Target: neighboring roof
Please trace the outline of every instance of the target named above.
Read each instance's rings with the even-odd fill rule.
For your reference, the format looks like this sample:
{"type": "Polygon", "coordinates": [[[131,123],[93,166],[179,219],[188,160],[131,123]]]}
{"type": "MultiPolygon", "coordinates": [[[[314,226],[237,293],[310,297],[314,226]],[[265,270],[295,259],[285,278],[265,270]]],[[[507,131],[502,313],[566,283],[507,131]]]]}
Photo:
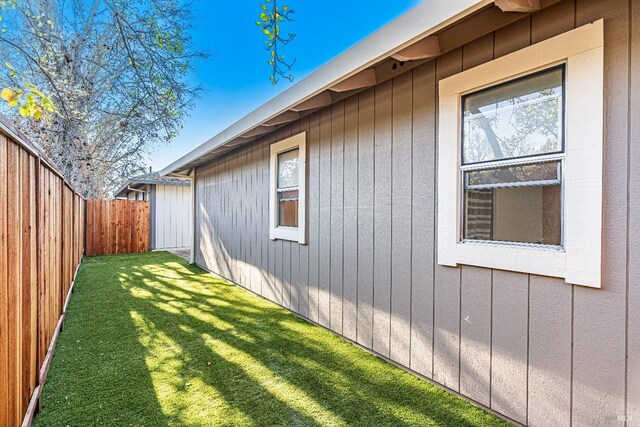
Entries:
{"type": "Polygon", "coordinates": [[[370,76],[374,70],[367,74],[367,69],[390,59],[390,57],[443,29],[449,25],[492,4],[492,0],[426,0],[395,20],[366,38],[305,78],[278,95],[249,114],[160,171],[160,175],[177,174],[186,174],[195,166],[209,159],[247,143],[287,122],[293,121],[318,107],[324,106],[348,96],[350,87],[354,87],[354,80],[361,81],[371,77],[376,85],[376,75],[370,76]],[[347,80],[353,77],[345,86],[347,80]]]}
{"type": "Polygon", "coordinates": [[[123,197],[127,194],[129,187],[133,186],[150,184],[152,185],[156,184],[182,186],[190,186],[192,181],[188,178],[183,178],[164,176],[159,173],[161,172],[152,172],[144,174],[131,177],[126,180],[118,190],[114,193],[114,197],[123,197]]]}

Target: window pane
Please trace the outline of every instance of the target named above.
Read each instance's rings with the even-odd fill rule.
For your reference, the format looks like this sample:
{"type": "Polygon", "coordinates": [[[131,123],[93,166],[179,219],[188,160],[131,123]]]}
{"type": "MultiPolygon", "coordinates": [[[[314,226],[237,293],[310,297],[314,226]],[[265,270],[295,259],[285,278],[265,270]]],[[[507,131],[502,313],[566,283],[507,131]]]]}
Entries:
{"type": "Polygon", "coordinates": [[[464,96],[462,101],[463,115],[463,164],[497,160],[562,151],[563,113],[563,67],[558,67],[529,77],[464,96]]]}
{"type": "Polygon", "coordinates": [[[299,149],[294,149],[278,155],[278,188],[298,187],[298,165],[299,149]]]}
{"type": "Polygon", "coordinates": [[[470,186],[496,185],[514,183],[523,183],[539,181],[551,181],[559,179],[558,172],[559,161],[551,162],[503,167],[471,171],[467,173],[467,185],[470,186]]]}
{"type": "Polygon", "coordinates": [[[473,190],[465,190],[465,213],[464,238],[474,240],[485,240],[556,245],[561,245],[561,188],[558,184],[545,186],[504,188],[473,190]]]}
{"type": "Polygon", "coordinates": [[[279,216],[278,225],[288,227],[298,227],[298,189],[293,191],[278,192],[278,205],[279,216]]]}

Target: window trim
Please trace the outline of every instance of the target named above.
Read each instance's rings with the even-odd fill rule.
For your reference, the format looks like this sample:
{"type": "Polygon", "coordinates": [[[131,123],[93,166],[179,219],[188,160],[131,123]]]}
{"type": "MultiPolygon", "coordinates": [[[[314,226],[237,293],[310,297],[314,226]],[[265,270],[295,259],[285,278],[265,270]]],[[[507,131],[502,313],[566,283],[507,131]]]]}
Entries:
{"type": "Polygon", "coordinates": [[[604,91],[603,19],[575,29],[439,81],[438,180],[438,198],[437,263],[445,266],[469,265],[564,278],[567,283],[599,288],[601,283],[602,232],[603,144],[604,91]],[[477,91],[541,71],[565,63],[565,130],[563,173],[563,247],[492,241],[463,241],[460,226],[463,206],[461,158],[461,99],[464,94],[477,91]]]}
{"type": "Polygon", "coordinates": [[[306,156],[306,131],[270,145],[270,201],[269,206],[270,240],[285,240],[297,242],[301,244],[306,244],[306,171],[307,167],[306,156]],[[298,191],[298,227],[287,227],[278,225],[278,194],[277,190],[278,174],[278,155],[297,148],[299,150],[298,155],[299,160],[298,167],[299,180],[298,191]]]}

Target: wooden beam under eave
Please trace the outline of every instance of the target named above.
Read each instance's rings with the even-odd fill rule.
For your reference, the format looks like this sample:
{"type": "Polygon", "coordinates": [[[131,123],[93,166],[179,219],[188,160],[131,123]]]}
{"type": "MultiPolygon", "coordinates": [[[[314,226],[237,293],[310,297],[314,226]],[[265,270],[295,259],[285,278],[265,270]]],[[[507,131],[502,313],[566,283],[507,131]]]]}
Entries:
{"type": "Polygon", "coordinates": [[[264,122],[262,126],[274,126],[291,122],[300,118],[299,112],[295,111],[287,110],[289,111],[285,111],[277,116],[270,119],[264,122]]]}
{"type": "Polygon", "coordinates": [[[335,92],[343,92],[357,89],[361,89],[373,86],[376,84],[376,75],[374,69],[365,69],[346,79],[336,84],[329,89],[335,92]]]}
{"type": "Polygon", "coordinates": [[[253,137],[265,134],[271,131],[270,127],[260,125],[248,131],[241,135],[239,136],[242,138],[253,138],[253,137]]]}
{"type": "Polygon", "coordinates": [[[322,92],[298,104],[290,109],[297,112],[318,108],[326,106],[331,105],[333,101],[331,96],[329,92],[322,92]]]}
{"type": "Polygon", "coordinates": [[[247,139],[251,138],[249,137],[245,137],[244,135],[242,136],[234,139],[223,144],[222,147],[231,148],[244,144],[248,142],[247,139]]]}
{"type": "Polygon", "coordinates": [[[517,12],[528,13],[538,11],[542,9],[541,0],[495,0],[495,5],[500,8],[504,12],[517,12]]]}
{"type": "Polygon", "coordinates": [[[519,13],[503,13],[496,5],[491,7],[471,17],[446,28],[438,34],[439,38],[440,47],[443,54],[494,31],[504,27],[522,18],[523,15],[519,13]]]}
{"type": "Polygon", "coordinates": [[[429,36],[391,55],[393,59],[400,61],[407,61],[432,58],[440,55],[441,53],[438,37],[434,35],[435,36],[429,36]]]}

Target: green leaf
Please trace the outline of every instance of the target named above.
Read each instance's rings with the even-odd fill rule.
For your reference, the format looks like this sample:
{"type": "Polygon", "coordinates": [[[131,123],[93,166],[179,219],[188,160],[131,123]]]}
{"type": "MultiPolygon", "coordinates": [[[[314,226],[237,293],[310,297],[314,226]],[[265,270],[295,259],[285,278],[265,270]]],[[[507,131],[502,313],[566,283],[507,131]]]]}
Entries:
{"type": "Polygon", "coordinates": [[[33,94],[41,98],[44,98],[45,96],[41,91],[35,88],[33,88],[29,91],[33,94]]]}

